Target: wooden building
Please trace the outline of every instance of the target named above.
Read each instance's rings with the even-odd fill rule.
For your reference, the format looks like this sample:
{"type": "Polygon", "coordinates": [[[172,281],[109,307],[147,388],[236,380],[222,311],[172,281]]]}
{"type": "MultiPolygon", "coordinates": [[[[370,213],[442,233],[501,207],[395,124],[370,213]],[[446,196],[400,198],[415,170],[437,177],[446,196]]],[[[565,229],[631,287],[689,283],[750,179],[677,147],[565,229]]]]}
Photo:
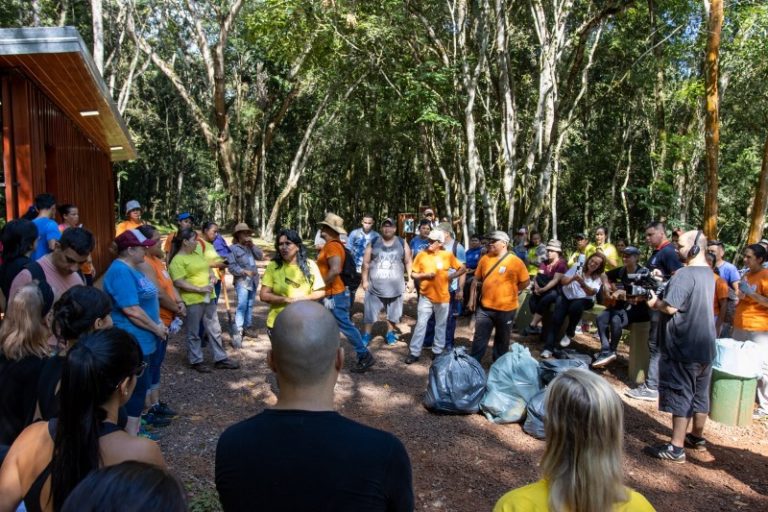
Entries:
{"type": "Polygon", "coordinates": [[[36,195],[45,192],[53,194],[59,204],[71,203],[79,208],[81,223],[96,236],[97,244],[93,257],[98,273],[103,273],[110,262],[109,245],[114,236],[115,216],[115,179],[111,162],[136,158],[136,152],[127,129],[85,44],[77,31],[73,27],[0,29],[0,128],[2,132],[2,160],[4,181],[0,195],[4,193],[6,219],[18,218],[25,213],[36,195]]]}

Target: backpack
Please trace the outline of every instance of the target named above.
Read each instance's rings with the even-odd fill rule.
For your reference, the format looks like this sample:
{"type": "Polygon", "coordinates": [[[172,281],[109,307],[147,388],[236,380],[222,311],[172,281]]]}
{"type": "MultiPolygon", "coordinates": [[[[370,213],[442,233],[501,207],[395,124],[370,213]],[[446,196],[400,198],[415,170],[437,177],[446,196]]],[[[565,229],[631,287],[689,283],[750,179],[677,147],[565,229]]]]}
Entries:
{"type": "Polygon", "coordinates": [[[344,244],[339,241],[335,241],[343,247],[344,251],[344,258],[342,262],[342,267],[339,276],[346,287],[351,288],[356,288],[355,284],[359,285],[361,278],[357,271],[353,254],[351,252],[344,244]]]}

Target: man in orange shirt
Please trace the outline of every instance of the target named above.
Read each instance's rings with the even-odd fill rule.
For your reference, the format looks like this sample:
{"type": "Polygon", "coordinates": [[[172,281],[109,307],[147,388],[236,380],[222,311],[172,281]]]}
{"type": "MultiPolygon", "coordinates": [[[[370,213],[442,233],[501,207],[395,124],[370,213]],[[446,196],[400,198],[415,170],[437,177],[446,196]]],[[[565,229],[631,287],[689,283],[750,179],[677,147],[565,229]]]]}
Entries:
{"type": "Polygon", "coordinates": [[[491,332],[495,329],[493,355],[493,362],[508,351],[511,329],[518,307],[518,293],[529,286],[529,274],[525,263],[516,255],[508,251],[509,237],[504,231],[494,231],[489,236],[488,252],[479,260],[474,279],[482,282],[482,290],[475,316],[475,331],[471,351],[472,356],[481,361],[486,351],[491,332]]]}
{"type": "Polygon", "coordinates": [[[333,314],[341,331],[353,346],[358,358],[357,364],[350,371],[357,373],[363,373],[375,364],[374,358],[363,342],[360,332],[351,321],[349,312],[350,304],[350,293],[340,276],[346,256],[344,244],[340,241],[340,235],[346,235],[347,233],[343,226],[343,219],[332,213],[328,213],[323,221],[319,223],[322,238],[326,241],[318,255],[317,264],[325,282],[325,291],[326,295],[323,301],[324,306],[333,314]]]}
{"type": "Polygon", "coordinates": [[[414,329],[410,344],[410,353],[405,360],[405,364],[411,364],[419,360],[429,319],[433,312],[435,316],[435,334],[432,348],[433,358],[439,355],[443,352],[450,301],[449,285],[451,280],[459,278],[466,273],[466,268],[451,252],[443,250],[444,234],[441,230],[434,230],[427,235],[430,242],[428,248],[417,255],[412,266],[412,278],[419,281],[420,294],[417,309],[417,323],[414,329]],[[452,268],[456,273],[449,273],[452,268]]]}

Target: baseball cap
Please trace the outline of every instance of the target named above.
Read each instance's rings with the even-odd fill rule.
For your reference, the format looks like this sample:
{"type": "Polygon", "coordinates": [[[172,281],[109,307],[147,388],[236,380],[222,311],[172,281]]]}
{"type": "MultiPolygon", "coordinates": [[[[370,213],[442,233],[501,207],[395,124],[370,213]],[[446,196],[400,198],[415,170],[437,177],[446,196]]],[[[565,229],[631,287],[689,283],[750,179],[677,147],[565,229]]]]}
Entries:
{"type": "Polygon", "coordinates": [[[637,247],[631,246],[627,246],[627,247],[623,249],[622,253],[631,256],[636,256],[640,255],[640,251],[637,247]]]}
{"type": "Polygon", "coordinates": [[[395,224],[392,218],[386,217],[388,218],[383,219],[381,223],[381,226],[388,224],[392,226],[395,226],[395,224]]]}
{"type": "Polygon", "coordinates": [[[429,214],[430,214],[434,215],[434,211],[430,208],[428,208],[424,210],[423,215],[425,216],[429,214]]]}
{"type": "Polygon", "coordinates": [[[497,230],[490,233],[487,236],[488,239],[493,240],[502,241],[506,243],[509,243],[510,239],[508,234],[503,231],[501,231],[497,230]]]}
{"type": "Polygon", "coordinates": [[[435,229],[437,230],[432,230],[428,236],[428,239],[433,241],[437,241],[441,243],[444,243],[445,239],[443,231],[439,230],[435,229]]]}
{"type": "Polygon", "coordinates": [[[141,209],[141,206],[139,202],[135,200],[131,200],[126,203],[125,208],[125,212],[126,214],[133,210],[140,209],[141,209]]]}
{"type": "Polygon", "coordinates": [[[142,234],[138,229],[131,229],[125,231],[115,239],[115,241],[119,252],[131,247],[153,247],[157,242],[157,240],[149,239],[142,234]]]}
{"type": "Polygon", "coordinates": [[[586,239],[588,238],[586,234],[582,232],[578,232],[580,233],[576,233],[574,236],[575,239],[586,239]]]}
{"type": "Polygon", "coordinates": [[[188,219],[192,219],[192,217],[190,213],[188,212],[182,212],[177,215],[177,221],[181,222],[180,221],[188,219]]]}

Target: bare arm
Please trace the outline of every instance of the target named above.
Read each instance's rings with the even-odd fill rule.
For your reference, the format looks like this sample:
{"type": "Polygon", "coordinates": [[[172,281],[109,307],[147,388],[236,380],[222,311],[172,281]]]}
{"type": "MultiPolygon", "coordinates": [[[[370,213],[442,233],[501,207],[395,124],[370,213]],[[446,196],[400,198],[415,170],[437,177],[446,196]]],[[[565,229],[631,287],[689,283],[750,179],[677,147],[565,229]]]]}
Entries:
{"type": "Polygon", "coordinates": [[[139,305],[121,308],[121,310],[132,323],[138,327],[153,333],[160,338],[165,338],[167,334],[167,328],[161,323],[155,323],[139,305]]]}
{"type": "Polygon", "coordinates": [[[412,251],[409,245],[403,242],[404,252],[404,263],[406,272],[407,280],[407,287],[411,289],[413,288],[412,271],[412,266],[413,260],[412,251]]]}
{"type": "Polygon", "coordinates": [[[368,288],[369,267],[371,258],[371,247],[372,246],[368,245],[365,250],[363,260],[361,275],[361,286],[363,290],[367,290],[368,288]]]}
{"type": "Polygon", "coordinates": [[[183,279],[176,279],[173,283],[179,290],[195,293],[209,293],[213,290],[213,286],[209,284],[203,287],[195,286],[183,279]]]}
{"type": "Polygon", "coordinates": [[[324,281],[326,286],[330,286],[338,275],[341,273],[341,258],[338,256],[332,256],[327,259],[329,270],[326,276],[324,276],[324,281]]]}
{"type": "Polygon", "coordinates": [[[552,279],[543,287],[539,287],[539,293],[542,293],[548,291],[556,286],[561,283],[564,276],[564,274],[560,273],[555,273],[552,279]]]}

